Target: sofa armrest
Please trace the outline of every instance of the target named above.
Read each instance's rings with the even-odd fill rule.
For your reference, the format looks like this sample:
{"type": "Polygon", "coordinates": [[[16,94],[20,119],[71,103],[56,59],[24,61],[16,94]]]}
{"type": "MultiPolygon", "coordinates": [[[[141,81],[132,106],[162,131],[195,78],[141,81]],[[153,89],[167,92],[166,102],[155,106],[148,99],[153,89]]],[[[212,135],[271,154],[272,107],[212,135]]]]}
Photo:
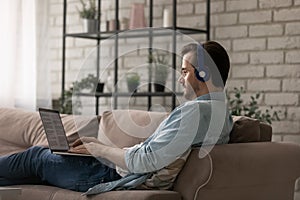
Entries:
{"type": "Polygon", "coordinates": [[[185,166],[179,175],[175,185],[175,190],[181,193],[184,199],[196,199],[207,200],[228,199],[235,200],[242,199],[246,200],[255,199],[257,200],[262,199],[293,199],[294,187],[295,181],[300,175],[300,146],[295,144],[266,142],[260,142],[256,143],[250,143],[218,145],[213,148],[209,155],[201,160],[194,151],[190,156],[185,166]],[[207,167],[211,167],[211,173],[207,179],[208,172],[207,167]],[[211,158],[212,166],[209,166],[209,157],[211,158]]]}

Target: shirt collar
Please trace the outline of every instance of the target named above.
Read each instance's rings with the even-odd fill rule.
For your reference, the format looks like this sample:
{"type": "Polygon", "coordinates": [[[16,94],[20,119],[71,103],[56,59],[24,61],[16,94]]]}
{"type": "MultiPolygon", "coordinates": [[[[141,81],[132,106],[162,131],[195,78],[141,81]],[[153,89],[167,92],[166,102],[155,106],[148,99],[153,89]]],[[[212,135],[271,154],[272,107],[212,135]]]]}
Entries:
{"type": "Polygon", "coordinates": [[[200,96],[195,99],[196,100],[214,100],[225,101],[225,93],[223,92],[213,92],[203,95],[200,96]]]}

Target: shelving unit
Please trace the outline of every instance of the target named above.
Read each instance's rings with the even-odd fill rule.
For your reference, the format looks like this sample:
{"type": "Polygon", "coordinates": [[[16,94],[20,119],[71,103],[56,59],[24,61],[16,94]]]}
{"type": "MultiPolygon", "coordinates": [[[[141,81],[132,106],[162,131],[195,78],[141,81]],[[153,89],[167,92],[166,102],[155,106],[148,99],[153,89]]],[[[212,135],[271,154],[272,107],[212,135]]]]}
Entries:
{"type": "MultiPolygon", "coordinates": [[[[210,0],[206,0],[206,30],[191,28],[177,26],[177,0],[172,0],[173,10],[173,23],[171,27],[162,28],[160,27],[157,28],[153,27],[153,4],[155,0],[149,0],[149,26],[152,29],[142,29],[132,30],[127,33],[122,30],[119,30],[119,0],[115,0],[115,31],[105,31],[107,32],[100,31],[100,24],[97,33],[66,33],[67,20],[66,22],[67,14],[67,0],[63,0],[63,23],[62,68],[62,105],[65,100],[63,95],[65,90],[66,62],[66,38],[78,38],[91,40],[95,40],[98,47],[97,50],[97,78],[99,78],[100,68],[100,54],[101,54],[99,46],[101,40],[109,39],[115,35],[114,40],[114,54],[115,58],[118,58],[118,40],[122,38],[149,38],[149,55],[151,51],[153,40],[156,36],[169,36],[170,30],[173,30],[172,41],[172,51],[176,52],[176,31],[187,35],[192,34],[206,34],[206,40],[210,40],[210,0]],[[123,33],[119,35],[118,33],[123,33]]],[[[152,97],[172,97],[172,108],[176,108],[176,96],[179,93],[167,92],[152,92],[151,85],[149,84],[147,92],[139,92],[133,93],[119,92],[117,87],[118,77],[118,62],[114,62],[114,92],[110,93],[97,93],[93,95],[85,93],[77,93],[77,95],[88,97],[95,98],[95,111],[97,116],[99,113],[99,98],[113,98],[113,108],[117,110],[118,104],[118,97],[126,97],[130,96],[139,97],[148,97],[148,111],[151,107],[152,103],[152,97]]],[[[175,91],[176,83],[176,56],[173,52],[172,58],[172,68],[174,69],[171,75],[172,85],[172,91],[175,91]]],[[[98,0],[98,10],[101,10],[101,0],[98,0]]],[[[100,13],[97,18],[100,19],[100,13]]]]}

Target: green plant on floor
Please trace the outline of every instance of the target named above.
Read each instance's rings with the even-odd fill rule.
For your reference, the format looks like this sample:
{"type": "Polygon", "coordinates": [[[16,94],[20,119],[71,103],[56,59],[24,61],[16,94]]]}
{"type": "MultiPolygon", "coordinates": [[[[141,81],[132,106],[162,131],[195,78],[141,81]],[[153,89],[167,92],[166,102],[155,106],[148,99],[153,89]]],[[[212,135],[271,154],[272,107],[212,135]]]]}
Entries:
{"type": "MultiPolygon", "coordinates": [[[[72,114],[73,110],[75,114],[81,114],[79,110],[82,108],[81,101],[77,96],[78,95],[74,96],[73,103],[74,103],[72,106],[72,97],[74,92],[76,93],[85,90],[89,90],[90,92],[94,92],[97,86],[98,81],[97,77],[92,74],[88,74],[88,76],[78,81],[73,82],[71,87],[67,90],[65,90],[64,95],[64,101],[63,105],[60,106],[60,112],[66,114],[72,114]],[[73,109],[74,107],[74,111],[73,109]]],[[[60,97],[59,99],[60,103],[62,101],[62,97],[60,97]]]]}
{"type": "Polygon", "coordinates": [[[246,104],[242,98],[242,94],[246,93],[243,87],[239,88],[241,89],[235,88],[234,87],[233,93],[233,97],[232,97],[227,93],[227,97],[229,109],[230,110],[232,115],[243,116],[245,116],[260,120],[260,121],[272,124],[272,121],[280,121],[280,119],[278,115],[280,111],[273,110],[273,108],[271,105],[268,110],[267,108],[265,111],[260,110],[258,103],[259,97],[260,99],[261,93],[259,92],[254,95],[255,96],[250,96],[250,101],[246,104]]]}

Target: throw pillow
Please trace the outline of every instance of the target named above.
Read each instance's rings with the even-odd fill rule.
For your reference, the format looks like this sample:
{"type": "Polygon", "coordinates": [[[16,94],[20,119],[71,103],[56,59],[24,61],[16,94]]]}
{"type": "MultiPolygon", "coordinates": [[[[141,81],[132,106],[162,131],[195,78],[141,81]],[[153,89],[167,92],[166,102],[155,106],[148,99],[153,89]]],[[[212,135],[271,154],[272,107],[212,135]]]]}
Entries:
{"type": "Polygon", "coordinates": [[[125,147],[129,147],[144,141],[153,133],[161,122],[167,117],[168,113],[158,112],[152,112],[136,110],[114,110],[112,111],[107,111],[102,114],[98,134],[98,138],[101,142],[110,146],[113,146],[121,148],[125,147]]]}
{"type": "Polygon", "coordinates": [[[254,142],[258,142],[260,139],[260,121],[256,119],[251,118],[244,116],[233,116],[232,115],[234,124],[233,123],[233,128],[230,134],[230,139],[229,143],[237,143],[254,142]]]}

